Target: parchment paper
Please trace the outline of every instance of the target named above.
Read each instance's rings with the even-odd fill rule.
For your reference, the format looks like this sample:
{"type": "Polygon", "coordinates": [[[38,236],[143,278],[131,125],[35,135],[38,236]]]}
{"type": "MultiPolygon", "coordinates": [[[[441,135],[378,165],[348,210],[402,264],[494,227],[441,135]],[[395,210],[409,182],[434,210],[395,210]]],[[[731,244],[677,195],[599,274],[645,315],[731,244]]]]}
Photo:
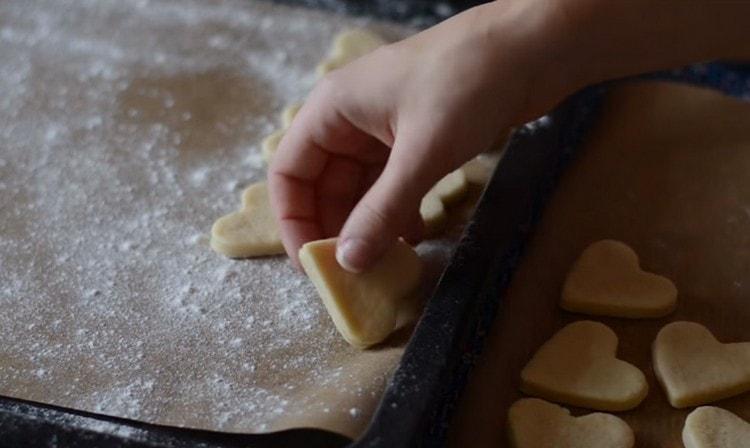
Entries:
{"type": "MultiPolygon", "coordinates": [[[[506,427],[507,408],[518,398],[519,372],[540,345],[566,324],[579,319],[599,320],[610,326],[619,337],[618,357],[639,366],[648,379],[650,390],[647,399],[635,410],[618,414],[630,424],[636,434],[636,446],[643,448],[682,448],[680,436],[685,417],[691,409],[672,410],[651,368],[651,345],[659,329],[671,321],[692,320],[707,326],[721,342],[750,341],[750,138],[750,105],[713,92],[679,85],[648,83],[623,86],[612,94],[601,121],[556,190],[511,285],[455,419],[450,446],[496,447],[507,446],[506,427]],[[633,320],[591,317],[563,312],[557,305],[565,275],[582,250],[590,243],[605,238],[619,239],[631,245],[639,255],[644,268],[671,278],[679,289],[678,307],[675,314],[656,320],[633,320]]],[[[715,403],[750,420],[750,393],[715,403]]],[[[591,412],[573,408],[574,414],[591,412]]]]}
{"type": "MultiPolygon", "coordinates": [[[[314,66],[323,58],[335,33],[365,21],[251,0],[191,1],[88,0],[0,1],[0,394],[160,424],[239,432],[264,432],[299,426],[323,427],[355,438],[369,420],[408,333],[378,349],[360,353],[341,339],[307,279],[292,269],[283,257],[233,262],[209,250],[206,237],[214,219],[239,207],[241,189],[266,175],[258,143],[278,125],[278,114],[286,103],[302,99],[314,83],[314,66]]],[[[427,289],[454,246],[451,238],[420,246],[419,251],[432,267],[427,289]]],[[[381,23],[369,27],[392,39],[408,30],[381,23]]]]}

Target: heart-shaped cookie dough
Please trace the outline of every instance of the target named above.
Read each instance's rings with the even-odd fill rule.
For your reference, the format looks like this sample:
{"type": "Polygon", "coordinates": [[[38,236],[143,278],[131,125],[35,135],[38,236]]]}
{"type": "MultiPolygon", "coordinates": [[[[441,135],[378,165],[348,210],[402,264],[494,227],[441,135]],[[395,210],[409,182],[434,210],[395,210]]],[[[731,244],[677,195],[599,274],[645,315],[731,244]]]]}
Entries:
{"type": "Polygon", "coordinates": [[[662,385],[672,406],[678,408],[701,405],[750,391],[750,342],[722,344],[702,325],[691,322],[673,322],[662,328],[655,339],[652,349],[654,370],[659,381],[662,385]]]}
{"type": "Polygon", "coordinates": [[[587,247],[573,266],[567,277],[562,292],[561,307],[565,310],[587,314],[629,318],[652,318],[664,316],[672,312],[676,308],[677,289],[669,279],[655,274],[642,271],[639,266],[638,256],[632,249],[622,242],[611,240],[602,240],[587,247]]]}
{"type": "Polygon", "coordinates": [[[461,200],[465,195],[468,189],[468,184],[465,173],[459,169],[448,174],[435,184],[428,192],[422,200],[420,207],[420,214],[423,220],[426,237],[433,237],[437,235],[444,229],[447,219],[446,206],[455,204],[461,200]]]}
{"type": "Polygon", "coordinates": [[[510,408],[508,416],[510,444],[514,448],[584,448],[595,447],[618,448],[631,448],[634,444],[634,434],[630,427],[621,419],[613,415],[601,413],[593,413],[578,417],[571,416],[569,410],[543,400],[532,398],[517,400],[510,408]]]}
{"type": "Polygon", "coordinates": [[[551,401],[603,411],[622,411],[635,408],[648,394],[648,385],[642,372],[634,366],[616,358],[618,339],[614,332],[604,324],[591,321],[579,321],[568,325],[559,331],[540,348],[521,372],[521,390],[527,394],[540,397],[551,401]]]}
{"type": "Polygon", "coordinates": [[[317,290],[336,327],[345,340],[355,347],[364,348],[381,342],[401,324],[414,317],[415,297],[414,292],[419,287],[422,271],[422,262],[414,250],[407,244],[400,240],[387,251],[376,265],[366,272],[355,274],[344,270],[335,259],[336,238],[306,243],[300,250],[299,257],[302,266],[317,290]]]}
{"type": "Polygon", "coordinates": [[[242,209],[219,218],[212,226],[210,243],[213,250],[232,258],[243,258],[279,254],[285,253],[279,236],[277,226],[270,205],[267,188],[263,181],[249,186],[242,194],[242,209]]]}
{"type": "Polygon", "coordinates": [[[750,444],[750,424],[734,414],[721,408],[707,406],[697,408],[687,416],[683,430],[682,437],[685,448],[747,448],[750,444]]]}

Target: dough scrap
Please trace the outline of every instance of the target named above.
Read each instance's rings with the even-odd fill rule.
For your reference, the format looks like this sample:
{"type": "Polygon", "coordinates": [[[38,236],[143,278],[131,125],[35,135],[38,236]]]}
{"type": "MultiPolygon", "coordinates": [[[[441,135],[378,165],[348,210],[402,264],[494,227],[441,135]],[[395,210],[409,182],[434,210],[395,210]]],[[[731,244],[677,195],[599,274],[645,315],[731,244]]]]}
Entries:
{"type": "Polygon", "coordinates": [[[270,204],[267,188],[265,182],[259,182],[249,186],[243,193],[241,209],[218,219],[212,226],[210,245],[214,250],[231,258],[244,258],[280,254],[285,252],[279,236],[277,227],[270,204]]]}
{"type": "Polygon", "coordinates": [[[329,52],[329,56],[317,66],[316,71],[319,77],[321,77],[330,72],[341,67],[387,43],[384,39],[376,34],[364,29],[353,29],[342,32],[336,36],[329,52]]]}
{"type": "Polygon", "coordinates": [[[399,240],[372,269],[364,273],[356,274],[343,270],[335,259],[336,238],[305,243],[300,250],[299,256],[302,266],[317,290],[337,329],[347,342],[358,348],[365,348],[381,342],[387,338],[398,326],[414,316],[414,294],[420,283],[423,268],[421,259],[409,245],[399,240]]]}
{"type": "Polygon", "coordinates": [[[262,142],[261,146],[262,156],[264,160],[267,164],[270,164],[278,148],[278,146],[285,133],[285,129],[280,129],[275,131],[266,137],[262,142]]]}
{"type": "Polygon", "coordinates": [[[685,448],[747,448],[750,444],[750,424],[733,413],[723,409],[715,407],[706,406],[697,408],[688,415],[682,433],[682,437],[685,448]]]}
{"type": "Polygon", "coordinates": [[[625,421],[613,415],[602,413],[593,413],[578,417],[570,416],[570,410],[534,397],[517,400],[510,408],[508,418],[510,445],[514,448],[582,448],[595,447],[618,448],[633,448],[635,441],[633,431],[625,421]]]}
{"type": "Polygon", "coordinates": [[[420,206],[420,214],[422,218],[426,237],[433,237],[438,235],[445,227],[447,220],[446,206],[454,205],[460,201],[465,195],[468,190],[468,184],[465,173],[460,168],[448,174],[435,184],[428,192],[422,200],[420,206]]]}
{"type": "Polygon", "coordinates": [[[615,333],[606,325],[591,321],[579,321],[567,325],[541,346],[521,372],[521,390],[526,394],[565,404],[603,411],[623,411],[635,408],[648,394],[648,386],[644,374],[635,366],[616,358],[618,339],[615,333]]]}
{"type": "Polygon", "coordinates": [[[676,408],[682,408],[701,405],[750,391],[750,342],[724,344],[718,341],[708,329],[695,322],[671,322],[662,328],[655,339],[652,349],[654,371],[668,398],[671,405],[676,408]]]}
{"type": "Polygon", "coordinates": [[[677,288],[668,278],[640,270],[637,254],[628,246],[622,242],[611,240],[602,240],[589,245],[574,264],[567,277],[562,292],[561,307],[568,311],[594,315],[629,318],[654,318],[664,316],[674,311],[677,301],[677,288]]]}

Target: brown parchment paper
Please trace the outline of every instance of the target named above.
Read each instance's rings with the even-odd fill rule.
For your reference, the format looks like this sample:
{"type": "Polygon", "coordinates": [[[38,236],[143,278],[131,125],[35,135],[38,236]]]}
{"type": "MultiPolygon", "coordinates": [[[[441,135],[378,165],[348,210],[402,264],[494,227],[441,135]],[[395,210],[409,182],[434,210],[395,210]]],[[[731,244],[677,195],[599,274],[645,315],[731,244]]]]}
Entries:
{"type": "MultiPolygon", "coordinates": [[[[650,361],[650,346],[660,327],[674,320],[691,320],[705,325],[723,342],[750,341],[750,105],[709,91],[678,85],[650,83],[628,85],[617,89],[610,97],[602,120],[559,185],[530,244],[492,330],[482,357],[473,373],[454,423],[450,446],[494,447],[507,445],[505,427],[508,408],[518,397],[519,372],[538,347],[563,325],[579,319],[594,319],[608,324],[619,336],[619,357],[638,366],[646,374],[650,388],[649,396],[636,410],[619,414],[635,430],[636,446],[646,448],[682,448],[680,434],[688,410],[672,410],[654,376],[650,361]],[[679,304],[676,313],[657,320],[631,320],[589,317],[563,312],[557,305],[562,283],[571,264],[589,243],[604,238],[620,239],[635,248],[645,269],[668,276],[679,288],[679,304]]],[[[715,404],[750,420],[750,395],[746,394],[715,404]]],[[[574,409],[575,414],[587,411],[574,409]]]]}
{"type": "MultiPolygon", "coordinates": [[[[391,39],[408,34],[405,28],[254,0],[97,0],[45,1],[5,0],[0,3],[0,394],[154,423],[235,432],[266,432],[301,426],[322,427],[356,438],[369,420],[389,374],[400,357],[407,332],[374,350],[361,352],[347,345],[336,331],[311,285],[281,257],[242,261],[229,260],[209,250],[207,233],[216,218],[238,208],[243,187],[266,176],[258,143],[279,125],[278,115],[285,104],[303,99],[314,83],[314,66],[325,56],[334,35],[346,28],[365,25],[391,39]]],[[[452,250],[454,238],[421,245],[418,250],[431,267],[427,289],[452,250]]]]}

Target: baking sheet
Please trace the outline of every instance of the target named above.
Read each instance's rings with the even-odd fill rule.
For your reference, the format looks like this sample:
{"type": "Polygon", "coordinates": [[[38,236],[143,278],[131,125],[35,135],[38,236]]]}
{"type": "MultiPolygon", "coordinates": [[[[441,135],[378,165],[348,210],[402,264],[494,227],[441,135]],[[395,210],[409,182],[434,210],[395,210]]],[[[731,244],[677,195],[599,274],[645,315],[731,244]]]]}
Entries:
{"type": "MultiPolygon", "coordinates": [[[[750,320],[750,116],[750,105],[704,89],[661,83],[634,83],[617,88],[608,100],[602,120],[562,180],[546,210],[501,307],[481,359],[473,373],[454,422],[450,446],[507,446],[505,427],[508,406],[518,398],[519,372],[538,347],[562,326],[579,319],[594,319],[608,324],[619,336],[619,357],[638,366],[646,375],[651,389],[647,398],[636,410],[619,414],[635,429],[637,447],[681,448],[680,433],[688,410],[672,410],[655,378],[650,363],[650,345],[661,327],[672,320],[692,320],[704,324],[723,342],[750,340],[747,324],[750,320]],[[631,320],[590,317],[563,312],[557,306],[561,286],[572,262],[590,242],[610,237],[627,242],[640,256],[643,268],[671,277],[679,289],[678,311],[668,317],[654,320],[631,320]]],[[[750,393],[715,404],[750,420],[750,393]]]]}
{"type": "MultiPolygon", "coordinates": [[[[411,32],[402,27],[258,1],[106,0],[42,1],[7,0],[0,3],[0,341],[0,394],[153,423],[232,432],[266,432],[300,426],[322,427],[355,438],[366,425],[408,335],[405,331],[379,349],[360,353],[339,337],[311,285],[281,257],[237,262],[217,255],[208,247],[208,232],[214,219],[237,208],[243,187],[265,176],[258,142],[278,126],[278,114],[285,104],[302,99],[314,82],[314,66],[325,54],[334,34],[345,28],[364,24],[392,39],[411,32]]],[[[454,247],[454,236],[418,247],[431,267],[427,290],[454,247]]]]}

